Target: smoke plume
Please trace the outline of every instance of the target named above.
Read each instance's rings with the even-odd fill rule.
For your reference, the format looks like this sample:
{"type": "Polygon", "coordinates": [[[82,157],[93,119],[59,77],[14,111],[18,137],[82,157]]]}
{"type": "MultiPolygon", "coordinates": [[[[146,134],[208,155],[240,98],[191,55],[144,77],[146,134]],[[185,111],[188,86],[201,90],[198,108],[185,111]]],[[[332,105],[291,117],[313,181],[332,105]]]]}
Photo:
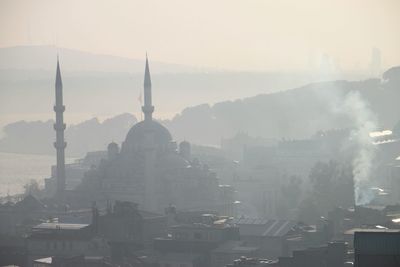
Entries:
{"type": "Polygon", "coordinates": [[[364,205],[369,203],[373,197],[369,189],[370,185],[374,159],[376,153],[375,148],[370,139],[369,133],[376,130],[377,127],[376,118],[365,101],[360,96],[359,92],[351,91],[345,97],[344,106],[344,110],[348,116],[352,119],[355,128],[350,132],[350,139],[355,147],[355,154],[352,162],[355,191],[355,205],[364,205]]]}

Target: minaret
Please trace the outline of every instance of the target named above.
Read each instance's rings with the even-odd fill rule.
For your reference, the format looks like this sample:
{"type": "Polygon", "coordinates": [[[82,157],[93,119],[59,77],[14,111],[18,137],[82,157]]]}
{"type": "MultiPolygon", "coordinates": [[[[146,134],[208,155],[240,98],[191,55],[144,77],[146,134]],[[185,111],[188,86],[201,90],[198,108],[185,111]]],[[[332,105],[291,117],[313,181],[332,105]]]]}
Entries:
{"type": "Polygon", "coordinates": [[[151,121],[152,119],[152,114],[154,110],[154,106],[152,104],[151,80],[147,55],[146,53],[146,64],[145,68],[144,87],[144,105],[142,108],[142,110],[145,116],[145,121],[151,121]]]}
{"type": "MultiPolygon", "coordinates": [[[[144,171],[145,184],[144,193],[144,201],[143,206],[145,210],[152,211],[157,211],[157,198],[156,191],[155,187],[157,186],[155,179],[155,169],[156,155],[154,147],[154,140],[155,136],[153,131],[148,131],[146,134],[146,141],[144,145],[145,149],[144,154],[145,158],[144,171]]],[[[154,106],[152,104],[151,80],[149,68],[148,58],[146,53],[146,61],[144,81],[144,105],[141,110],[144,112],[145,118],[144,122],[147,123],[152,122],[152,114],[154,110],[154,106]]]]}
{"type": "Polygon", "coordinates": [[[57,65],[55,87],[55,103],[54,110],[56,114],[56,123],[54,124],[54,128],[56,132],[56,141],[54,144],[55,149],[56,147],[57,157],[56,175],[57,193],[58,196],[64,192],[66,183],[65,180],[65,151],[66,143],[64,140],[64,131],[66,126],[63,120],[63,113],[65,110],[65,106],[63,105],[63,101],[62,82],[59,63],[58,56],[57,59],[57,65]]]}

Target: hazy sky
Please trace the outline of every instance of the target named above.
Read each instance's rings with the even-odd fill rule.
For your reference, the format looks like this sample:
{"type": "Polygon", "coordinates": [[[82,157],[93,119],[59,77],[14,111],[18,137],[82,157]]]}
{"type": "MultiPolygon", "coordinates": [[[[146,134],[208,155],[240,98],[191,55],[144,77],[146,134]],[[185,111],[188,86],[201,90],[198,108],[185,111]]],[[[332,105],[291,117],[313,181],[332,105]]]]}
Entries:
{"type": "Polygon", "coordinates": [[[33,44],[38,45],[47,44],[105,54],[136,58],[142,58],[145,51],[149,51],[152,60],[206,67],[249,70],[305,69],[309,67],[311,62],[317,62],[321,54],[328,54],[341,69],[365,68],[369,64],[372,47],[377,47],[382,51],[383,67],[400,64],[400,0],[295,0],[291,1],[283,0],[142,0],[111,1],[93,0],[0,0],[0,47],[33,44]]]}

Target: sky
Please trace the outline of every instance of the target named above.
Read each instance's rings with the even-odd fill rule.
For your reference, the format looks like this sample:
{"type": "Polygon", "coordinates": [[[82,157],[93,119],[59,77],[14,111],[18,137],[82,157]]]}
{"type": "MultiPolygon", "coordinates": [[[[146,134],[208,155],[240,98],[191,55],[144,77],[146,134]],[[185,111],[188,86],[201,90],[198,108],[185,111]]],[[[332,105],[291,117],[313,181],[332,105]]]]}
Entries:
{"type": "Polygon", "coordinates": [[[337,67],[344,70],[355,70],[367,67],[370,62],[372,48],[377,47],[382,53],[382,68],[387,68],[400,63],[400,0],[292,0],[167,0],[116,0],[112,1],[94,0],[0,0],[0,47],[6,47],[22,45],[50,45],[99,53],[134,58],[143,58],[143,54],[148,50],[152,60],[202,67],[254,71],[287,70],[307,70],[319,64],[322,55],[328,55],[337,67]]]}

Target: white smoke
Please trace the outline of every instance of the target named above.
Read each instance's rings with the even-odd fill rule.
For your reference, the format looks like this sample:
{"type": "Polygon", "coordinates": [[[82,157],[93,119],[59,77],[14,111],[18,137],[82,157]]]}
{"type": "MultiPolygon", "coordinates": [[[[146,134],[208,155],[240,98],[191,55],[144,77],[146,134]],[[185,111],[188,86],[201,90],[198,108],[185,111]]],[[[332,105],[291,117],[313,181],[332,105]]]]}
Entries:
{"type": "Polygon", "coordinates": [[[355,205],[364,205],[370,203],[373,197],[371,190],[369,190],[376,152],[375,147],[372,143],[370,138],[369,133],[376,130],[377,126],[376,118],[365,101],[362,98],[358,91],[351,91],[345,96],[344,105],[343,103],[344,112],[352,119],[355,128],[350,132],[350,139],[356,148],[354,157],[352,163],[354,180],[355,194],[355,205]]]}
{"type": "MultiPolygon", "coordinates": [[[[317,91],[317,95],[323,100],[325,100],[330,111],[335,114],[350,119],[353,129],[350,134],[350,146],[343,149],[349,148],[353,151],[352,166],[353,170],[355,193],[355,205],[364,205],[370,203],[373,198],[373,194],[370,188],[371,176],[373,168],[376,151],[375,147],[372,143],[370,138],[369,133],[377,129],[377,120],[375,115],[370,109],[369,105],[363,99],[358,91],[349,91],[346,95],[333,82],[327,90],[317,91]]],[[[333,80],[341,75],[337,72],[337,68],[328,68],[321,64],[321,69],[319,75],[322,80],[333,80]]]]}

